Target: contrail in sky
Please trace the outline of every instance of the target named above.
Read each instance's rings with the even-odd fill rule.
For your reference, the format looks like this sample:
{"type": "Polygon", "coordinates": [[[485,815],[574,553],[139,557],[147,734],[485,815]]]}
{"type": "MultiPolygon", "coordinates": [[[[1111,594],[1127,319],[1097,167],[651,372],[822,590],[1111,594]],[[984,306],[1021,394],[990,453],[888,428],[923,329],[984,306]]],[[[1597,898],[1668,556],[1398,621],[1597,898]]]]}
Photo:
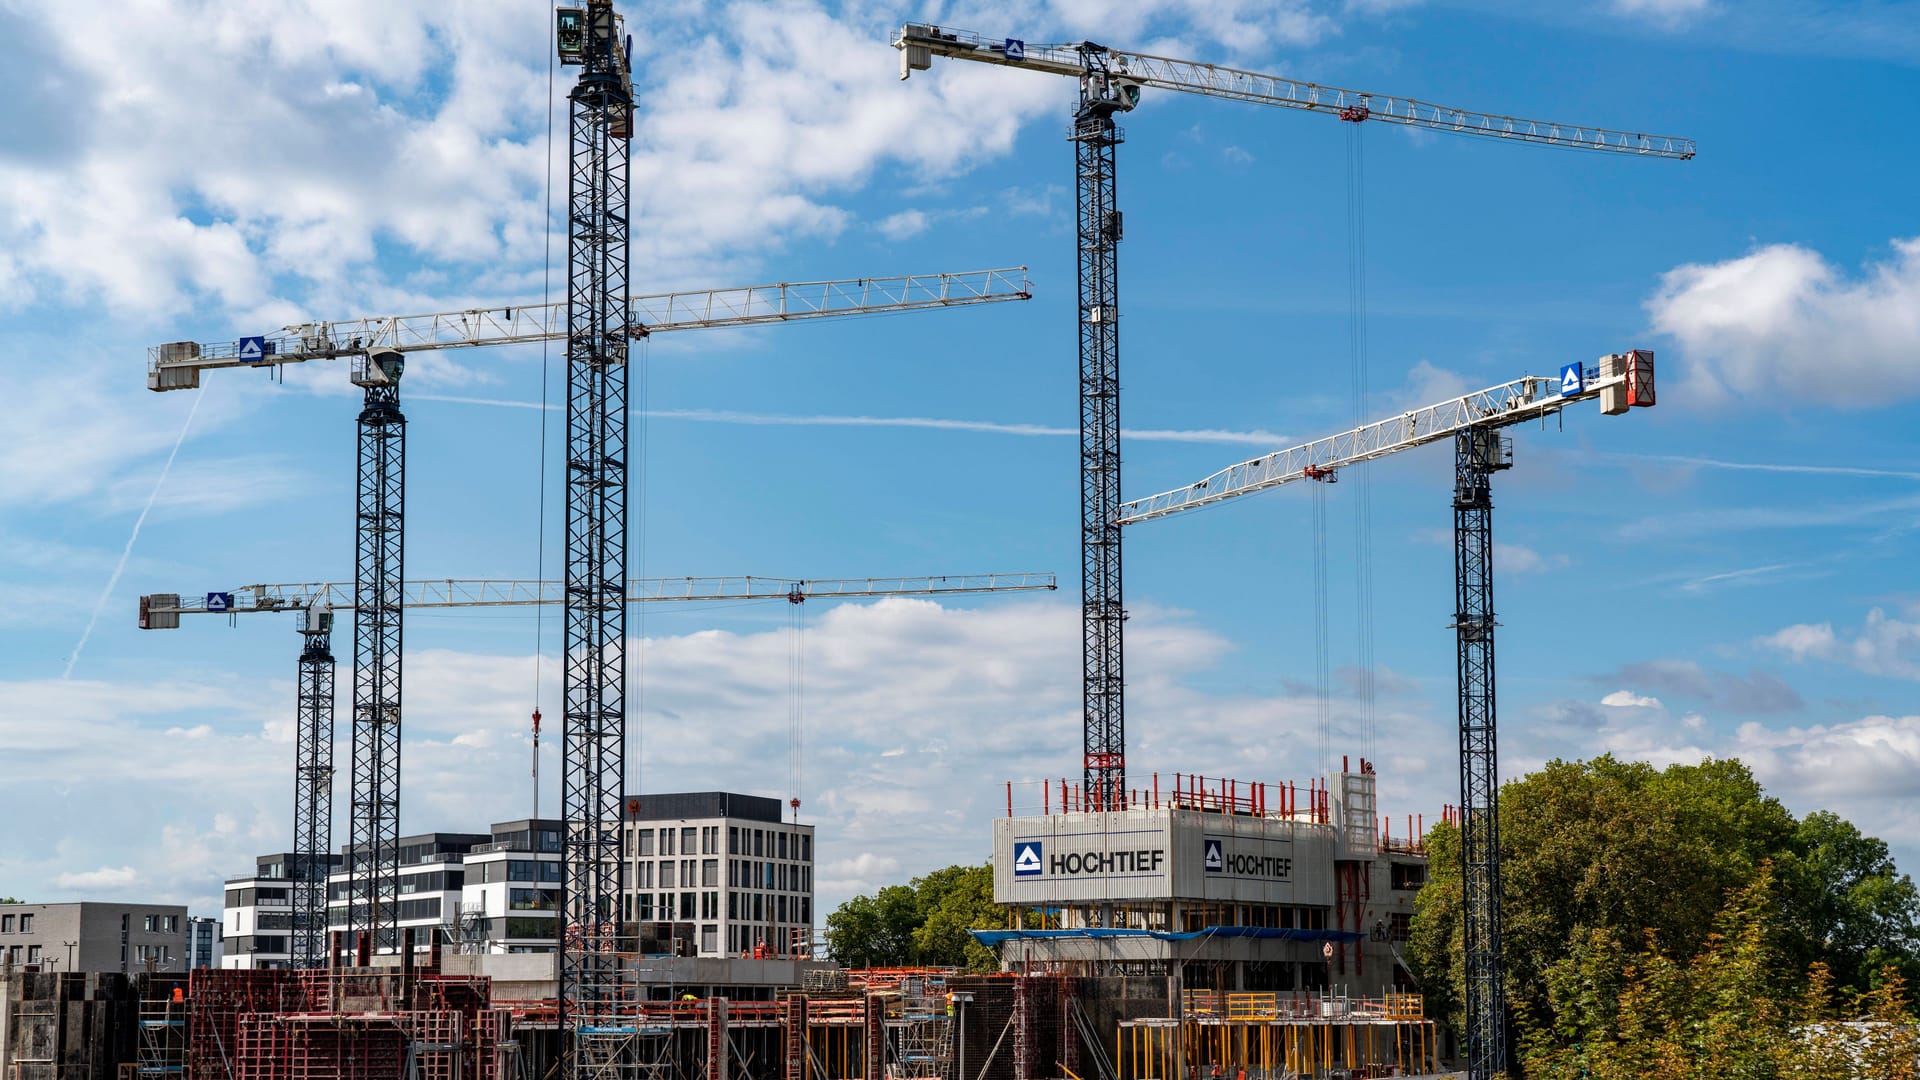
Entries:
{"type": "Polygon", "coordinates": [[[61,675],[63,682],[69,678],[125,568],[142,527],[160,492],[194,419],[199,404],[204,394],[202,390],[195,393],[188,415],[162,468],[150,495],[134,524],[129,537],[110,578],[98,599],[83,633],[70,656],[61,675]]]}
{"type": "MultiPolygon", "coordinates": [[[[1078,429],[1045,425],[921,417],[763,414],[725,410],[636,410],[636,414],[652,419],[674,419],[698,422],[765,426],[828,426],[909,428],[1026,436],[1063,437],[1079,435],[1078,429]]],[[[1131,429],[1125,429],[1122,436],[1143,441],[1275,446],[1284,445],[1285,436],[1266,431],[1131,429]]],[[[543,406],[539,402],[440,395],[414,394],[410,399],[495,407],[540,410],[543,406]]],[[[564,406],[551,403],[544,407],[557,412],[564,406]]]]}

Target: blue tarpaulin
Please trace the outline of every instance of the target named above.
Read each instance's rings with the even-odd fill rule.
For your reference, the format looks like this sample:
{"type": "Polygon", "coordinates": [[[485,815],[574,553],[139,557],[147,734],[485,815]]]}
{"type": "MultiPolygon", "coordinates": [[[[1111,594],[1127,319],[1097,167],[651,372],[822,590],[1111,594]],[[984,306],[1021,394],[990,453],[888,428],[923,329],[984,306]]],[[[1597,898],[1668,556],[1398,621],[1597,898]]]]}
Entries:
{"type": "Polygon", "coordinates": [[[970,934],[983,945],[996,946],[1008,940],[1054,940],[1084,938],[1147,938],[1166,941],[1187,941],[1211,937],[1246,938],[1318,942],[1350,942],[1359,940],[1365,935],[1356,931],[1230,926],[1216,926],[1188,932],[1154,931],[1136,929],[1096,928],[1053,930],[969,930],[970,934]]]}

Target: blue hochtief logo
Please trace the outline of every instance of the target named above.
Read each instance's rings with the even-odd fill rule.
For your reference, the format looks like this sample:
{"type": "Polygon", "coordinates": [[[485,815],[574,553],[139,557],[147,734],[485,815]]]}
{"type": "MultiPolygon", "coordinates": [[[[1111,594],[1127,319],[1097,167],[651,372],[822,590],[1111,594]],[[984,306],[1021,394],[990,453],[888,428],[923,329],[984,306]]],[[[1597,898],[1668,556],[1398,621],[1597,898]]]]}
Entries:
{"type": "Polygon", "coordinates": [[[1015,842],[1013,864],[1015,877],[1040,876],[1043,872],[1044,865],[1042,853],[1042,843],[1038,841],[1015,842]]]}

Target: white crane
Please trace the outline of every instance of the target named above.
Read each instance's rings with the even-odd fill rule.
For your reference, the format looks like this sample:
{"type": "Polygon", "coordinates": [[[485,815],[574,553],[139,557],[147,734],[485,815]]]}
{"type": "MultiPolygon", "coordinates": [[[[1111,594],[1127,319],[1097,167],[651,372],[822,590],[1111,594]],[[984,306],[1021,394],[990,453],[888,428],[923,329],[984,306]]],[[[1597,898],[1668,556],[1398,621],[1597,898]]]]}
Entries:
{"type": "MultiPolygon", "coordinates": [[[[1497,1076],[1503,1011],[1494,632],[1491,475],[1512,465],[1511,444],[1499,436],[1502,429],[1554,415],[1576,402],[1599,399],[1603,414],[1614,415],[1655,404],[1654,353],[1636,350],[1601,357],[1596,365],[1568,364],[1557,379],[1529,376],[1230,466],[1191,485],[1121,504],[1117,527],[1193,511],[1302,480],[1334,482],[1340,469],[1452,437],[1455,443],[1454,530],[1459,739],[1460,743],[1464,945],[1469,1033],[1479,1040],[1480,1064],[1497,1076]]],[[[1344,902],[1335,908],[1343,920],[1349,912],[1344,902]]]]}
{"type": "MultiPolygon", "coordinates": [[[[315,359],[349,357],[361,361],[375,354],[532,343],[565,339],[566,303],[506,305],[413,315],[398,315],[291,324],[269,334],[211,343],[179,342],[150,347],[147,381],[150,390],[163,391],[198,388],[201,372],[224,368],[274,368],[315,359]]],[[[974,271],[798,282],[632,296],[628,298],[627,334],[634,339],[675,330],[744,326],[849,316],[873,315],[1031,299],[1026,266],[974,271]]]]}

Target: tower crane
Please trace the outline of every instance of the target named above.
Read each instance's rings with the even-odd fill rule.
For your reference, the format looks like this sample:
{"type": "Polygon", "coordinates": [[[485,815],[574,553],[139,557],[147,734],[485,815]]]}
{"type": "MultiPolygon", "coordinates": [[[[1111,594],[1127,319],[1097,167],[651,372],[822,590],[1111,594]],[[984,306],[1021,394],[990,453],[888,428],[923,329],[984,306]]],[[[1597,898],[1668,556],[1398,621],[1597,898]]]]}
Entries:
{"type": "MultiPolygon", "coordinates": [[[[299,659],[295,785],[295,856],[289,873],[293,880],[292,964],[303,969],[327,963],[326,857],[331,852],[333,659],[328,645],[334,613],[355,608],[355,582],[255,584],[222,591],[189,594],[154,593],[139,598],[140,629],[178,629],[181,615],[296,613],[303,644],[299,659]]],[[[780,600],[799,605],[808,601],[905,596],[932,596],[1054,590],[1054,574],[1036,572],[848,579],[794,579],[748,576],[649,578],[628,580],[625,603],[780,600]]],[[[440,579],[402,582],[399,603],[402,608],[482,608],[563,604],[563,582],[492,579],[440,579]]]]}
{"type": "Polygon", "coordinates": [[[1081,446],[1080,453],[1083,608],[1083,786],[1093,807],[1123,809],[1126,799],[1123,688],[1120,498],[1117,248],[1122,236],[1122,215],[1116,203],[1116,147],[1125,139],[1115,114],[1132,110],[1148,88],[1323,114],[1348,122],[1372,121],[1534,145],[1673,159],[1691,159],[1695,151],[1693,140],[1542,121],[1454,108],[1404,97],[1344,89],[1205,63],[1119,50],[1090,42],[1043,44],[1012,38],[994,38],[934,25],[906,24],[893,42],[901,55],[900,78],[930,67],[935,56],[1078,78],[1079,92],[1069,136],[1076,159],[1081,446]]]}
{"type": "Polygon", "coordinates": [[[1124,526],[1195,510],[1302,480],[1333,482],[1342,468],[1450,438],[1455,444],[1454,531],[1457,659],[1466,1018],[1470,1078],[1501,1076],[1506,1066],[1498,815],[1491,476],[1512,466],[1511,442],[1500,437],[1503,429],[1557,414],[1575,402],[1598,399],[1604,415],[1655,405],[1654,353],[1638,350],[1601,357],[1597,365],[1568,364],[1557,379],[1529,376],[1228,467],[1194,484],[1122,504],[1116,522],[1124,526]]]}
{"type": "MultiPolygon", "coordinates": [[[[569,339],[564,304],[531,304],[296,324],[273,333],[213,343],[176,342],[149,349],[148,387],[156,392],[196,388],[206,371],[233,368],[279,368],[312,360],[344,357],[365,398],[358,419],[358,477],[356,489],[356,604],[346,605],[354,614],[352,843],[366,858],[355,866],[352,890],[368,920],[351,928],[372,935],[376,949],[394,946],[393,912],[375,898],[392,895],[398,872],[400,731],[405,429],[398,389],[406,353],[569,339]]],[[[924,310],[1028,299],[1031,294],[1024,267],[965,272],[814,281],[633,296],[613,305],[622,351],[626,340],[671,331],[745,326],[924,310]]],[[[310,625],[302,677],[302,739],[332,725],[331,618],[310,625]]],[[[324,851],[329,806],[304,805],[296,829],[296,848],[324,851]]],[[[570,421],[569,491],[582,474],[607,470],[586,465],[574,443],[581,435],[570,421]]],[[[624,482],[624,465],[608,473],[611,482],[624,482]]],[[[616,423],[625,424],[624,394],[620,395],[616,423]]],[[[569,544],[579,538],[570,524],[569,544]]]]}

